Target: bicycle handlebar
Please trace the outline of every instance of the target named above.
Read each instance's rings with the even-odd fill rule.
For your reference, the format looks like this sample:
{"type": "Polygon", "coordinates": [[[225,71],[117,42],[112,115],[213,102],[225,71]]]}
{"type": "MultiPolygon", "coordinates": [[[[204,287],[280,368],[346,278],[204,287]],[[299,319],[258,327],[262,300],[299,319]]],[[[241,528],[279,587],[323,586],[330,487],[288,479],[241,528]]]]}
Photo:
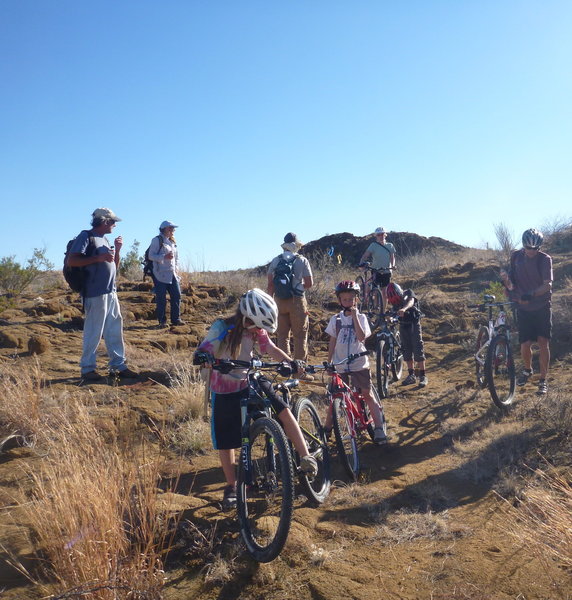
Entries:
{"type": "Polygon", "coordinates": [[[359,353],[351,354],[347,357],[336,363],[324,361],[321,365],[307,365],[305,370],[309,373],[314,373],[318,370],[322,370],[335,371],[335,367],[342,364],[346,363],[350,363],[360,357],[365,356],[370,354],[370,351],[366,351],[368,350],[359,353]]]}
{"type": "Polygon", "coordinates": [[[493,301],[491,302],[485,302],[481,304],[467,305],[467,308],[472,309],[484,310],[484,309],[492,307],[511,306],[515,304],[515,303],[511,301],[501,302],[497,302],[493,301]]]}
{"type": "Polygon", "coordinates": [[[380,269],[373,268],[371,262],[367,261],[357,264],[358,268],[362,268],[369,269],[375,272],[385,272],[394,270],[398,270],[396,265],[394,266],[384,267],[380,269]]]}

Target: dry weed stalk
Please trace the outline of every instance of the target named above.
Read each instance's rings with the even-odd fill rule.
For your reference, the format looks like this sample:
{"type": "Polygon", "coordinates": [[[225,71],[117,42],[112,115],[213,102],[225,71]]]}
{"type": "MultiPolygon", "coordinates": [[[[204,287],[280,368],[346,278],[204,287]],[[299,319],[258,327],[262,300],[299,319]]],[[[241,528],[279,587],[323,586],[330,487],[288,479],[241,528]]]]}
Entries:
{"type": "Polygon", "coordinates": [[[165,535],[157,505],[157,483],[159,471],[158,461],[147,461],[143,447],[139,451],[118,442],[106,443],[90,418],[86,408],[77,401],[66,412],[60,411],[58,419],[47,425],[42,438],[48,454],[41,469],[30,474],[36,484],[32,501],[25,508],[36,535],[37,545],[49,563],[48,574],[64,593],[60,597],[82,597],[101,600],[144,598],[149,600],[161,597],[164,578],[162,567],[162,551],[165,535]]]}

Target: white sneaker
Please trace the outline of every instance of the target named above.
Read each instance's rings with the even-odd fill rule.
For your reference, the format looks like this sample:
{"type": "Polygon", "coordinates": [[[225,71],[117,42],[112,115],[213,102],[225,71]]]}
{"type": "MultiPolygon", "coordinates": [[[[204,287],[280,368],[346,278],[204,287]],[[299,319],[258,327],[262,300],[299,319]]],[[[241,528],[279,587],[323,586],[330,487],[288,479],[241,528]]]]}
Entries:
{"type": "Polygon", "coordinates": [[[300,459],[300,470],[306,475],[310,477],[315,477],[318,472],[318,465],[316,459],[310,455],[306,455],[300,459]]]}
{"type": "Polygon", "coordinates": [[[374,440],[373,440],[375,444],[383,444],[387,443],[387,436],[382,427],[376,427],[374,430],[374,440]]]}
{"type": "Polygon", "coordinates": [[[418,383],[420,387],[424,387],[428,384],[428,380],[426,376],[424,375],[421,377],[420,378],[418,383]]]}

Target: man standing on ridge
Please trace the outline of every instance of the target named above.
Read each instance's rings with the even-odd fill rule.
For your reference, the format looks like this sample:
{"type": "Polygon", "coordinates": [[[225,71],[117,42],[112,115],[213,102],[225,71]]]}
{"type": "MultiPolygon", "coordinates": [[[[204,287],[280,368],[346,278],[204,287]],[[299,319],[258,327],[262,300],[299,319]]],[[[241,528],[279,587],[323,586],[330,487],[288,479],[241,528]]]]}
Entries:
{"type": "MultiPolygon", "coordinates": [[[[292,331],[293,345],[293,351],[292,355],[295,360],[307,360],[308,349],[307,340],[309,322],[307,300],[305,296],[305,291],[313,286],[313,276],[309,261],[298,253],[303,244],[298,239],[295,233],[287,233],[281,246],[284,252],[273,259],[268,268],[268,281],[267,288],[268,294],[275,297],[278,308],[277,346],[291,356],[289,338],[292,331]]],[[[310,375],[305,376],[310,379],[310,375]]]]}
{"type": "Polygon", "coordinates": [[[375,239],[368,247],[365,251],[360,260],[360,265],[367,261],[371,261],[372,268],[381,272],[376,273],[376,282],[381,291],[383,303],[383,312],[387,304],[387,294],[386,289],[391,279],[391,270],[395,268],[396,263],[395,258],[396,253],[394,245],[390,242],[386,242],[387,234],[386,230],[382,227],[377,227],[374,233],[375,239]]]}
{"type": "Polygon", "coordinates": [[[552,258],[540,250],[543,240],[543,233],[532,228],[525,231],[522,236],[523,249],[513,252],[511,259],[510,272],[501,269],[501,278],[505,286],[509,291],[510,298],[517,303],[517,318],[523,370],[517,381],[517,385],[524,386],[532,374],[532,344],[537,342],[539,349],[539,360],[540,376],[537,394],[542,395],[547,393],[547,379],[550,357],[549,343],[552,329],[551,298],[553,277],[552,258]]]}
{"type": "Polygon", "coordinates": [[[139,375],[127,367],[126,362],[123,335],[123,323],[116,290],[116,270],[120,261],[120,251],[123,243],[121,236],[115,238],[112,246],[105,236],[111,233],[120,219],[108,208],[98,208],[92,214],[92,229],[82,231],[75,239],[69,253],[68,263],[70,267],[83,267],[86,275],[82,293],[85,315],[83,333],[83,350],[80,363],[82,380],[97,381],[104,379],[96,370],[96,351],[103,336],[109,358],[109,371],[121,378],[133,378],[139,375]]]}

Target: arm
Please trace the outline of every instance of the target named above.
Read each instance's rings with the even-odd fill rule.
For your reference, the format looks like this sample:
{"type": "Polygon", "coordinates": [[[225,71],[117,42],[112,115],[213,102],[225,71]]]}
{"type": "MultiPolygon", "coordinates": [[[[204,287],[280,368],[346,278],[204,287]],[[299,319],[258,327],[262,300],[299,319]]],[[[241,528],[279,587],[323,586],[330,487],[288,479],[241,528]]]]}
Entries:
{"type": "Polygon", "coordinates": [[[405,313],[408,310],[414,306],[414,298],[410,297],[405,303],[397,312],[398,316],[402,317],[405,313]]]}
{"type": "Polygon", "coordinates": [[[114,254],[113,254],[116,267],[116,269],[119,265],[120,261],[120,253],[123,243],[122,238],[123,237],[119,236],[115,238],[114,243],[114,254]]]}
{"type": "Polygon", "coordinates": [[[355,334],[358,341],[363,343],[368,336],[363,328],[361,323],[358,317],[358,311],[356,307],[352,305],[351,310],[352,316],[355,334]]]}
{"type": "Polygon", "coordinates": [[[159,236],[155,236],[152,241],[149,247],[149,257],[152,261],[159,262],[163,262],[163,255],[160,253],[161,249],[161,245],[159,240],[159,236]]]}
{"type": "Polygon", "coordinates": [[[269,272],[267,278],[267,293],[272,296],[274,295],[275,288],[274,287],[273,278],[273,274],[269,272]]]}
{"type": "Polygon", "coordinates": [[[86,256],[80,253],[71,253],[68,258],[68,265],[71,267],[83,267],[88,265],[93,264],[104,262],[113,262],[114,260],[113,253],[106,253],[90,256],[86,256]]]}
{"type": "Polygon", "coordinates": [[[372,258],[372,252],[367,249],[366,249],[359,262],[359,264],[368,261],[372,258]]]}
{"type": "Polygon", "coordinates": [[[335,349],[337,342],[337,338],[334,336],[330,336],[328,348],[328,362],[331,362],[334,354],[335,349]]]}
{"type": "Polygon", "coordinates": [[[270,340],[266,350],[266,351],[274,360],[281,361],[287,361],[291,362],[292,360],[286,353],[279,348],[270,340]]]}
{"type": "Polygon", "coordinates": [[[306,290],[312,287],[313,285],[313,279],[312,275],[304,277],[303,278],[303,283],[305,290],[306,290]]]}

